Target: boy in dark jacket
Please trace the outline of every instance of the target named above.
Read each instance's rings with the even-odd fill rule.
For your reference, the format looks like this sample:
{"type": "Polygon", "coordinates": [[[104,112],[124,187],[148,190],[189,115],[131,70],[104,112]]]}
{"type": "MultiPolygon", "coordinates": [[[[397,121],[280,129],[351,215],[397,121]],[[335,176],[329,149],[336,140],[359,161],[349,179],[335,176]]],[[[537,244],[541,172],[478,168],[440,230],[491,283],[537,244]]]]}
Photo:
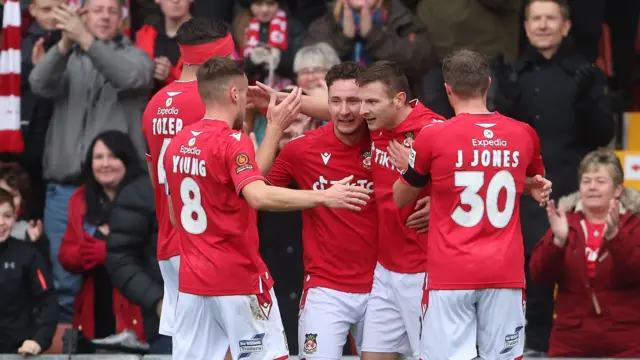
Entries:
{"type": "Polygon", "coordinates": [[[12,195],[5,190],[0,189],[0,294],[0,353],[19,353],[23,355],[36,355],[50,347],[57,325],[58,306],[51,276],[42,255],[38,252],[37,248],[30,243],[18,240],[10,236],[15,220],[15,206],[12,195]]]}

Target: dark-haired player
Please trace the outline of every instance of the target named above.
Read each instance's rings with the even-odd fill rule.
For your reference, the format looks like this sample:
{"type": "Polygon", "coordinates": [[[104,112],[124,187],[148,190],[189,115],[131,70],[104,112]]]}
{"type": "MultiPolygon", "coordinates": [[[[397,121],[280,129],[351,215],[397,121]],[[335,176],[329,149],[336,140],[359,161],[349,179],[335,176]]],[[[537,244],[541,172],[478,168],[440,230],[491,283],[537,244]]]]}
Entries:
{"type": "MultiPolygon", "coordinates": [[[[386,61],[378,61],[360,73],[356,79],[359,86],[358,96],[362,102],[360,110],[371,132],[371,162],[378,219],[378,259],[365,319],[365,326],[362,350],[364,359],[396,359],[399,353],[412,359],[418,355],[420,331],[420,304],[426,268],[426,234],[406,226],[406,220],[416,207],[416,201],[399,210],[393,199],[392,186],[406,166],[399,164],[401,159],[394,159],[388,150],[390,146],[407,147],[424,126],[444,120],[441,116],[430,110],[417,101],[409,101],[409,82],[398,64],[386,61]]],[[[421,198],[429,194],[426,190],[419,194],[421,198]]]]}
{"type": "Polygon", "coordinates": [[[196,73],[198,66],[213,56],[232,56],[234,45],[227,25],[219,21],[200,18],[192,18],[184,23],[178,30],[176,37],[184,64],[180,78],[166,86],[155,94],[148,104],[143,115],[142,126],[148,147],[147,160],[155,191],[156,213],[159,225],[157,257],[164,282],[164,296],[157,305],[157,310],[160,315],[159,334],[173,336],[172,326],[176,300],[178,293],[178,273],[180,258],[178,235],[170,222],[164,187],[166,177],[162,159],[166,148],[174,135],[184,127],[202,119],[205,109],[197,90],[196,73]]]}
{"type": "Polygon", "coordinates": [[[529,125],[487,110],[486,97],[490,82],[488,62],[483,55],[467,50],[460,50],[444,58],[443,69],[446,91],[456,116],[449,121],[425,127],[413,143],[407,172],[395,183],[393,195],[399,207],[413,202],[427,182],[431,182],[431,216],[428,246],[428,271],[423,302],[423,324],[421,357],[427,359],[471,359],[476,358],[502,360],[521,359],[523,354],[525,317],[523,306],[523,291],[525,284],[523,243],[519,217],[520,197],[529,183],[529,191],[538,202],[546,202],[552,184],[543,178],[544,172],[538,136],[529,125]]]}
{"type": "MultiPolygon", "coordinates": [[[[334,208],[345,208],[357,211],[367,205],[369,189],[346,184],[354,178],[349,176],[327,190],[317,191],[292,190],[267,185],[257,165],[252,140],[241,132],[246,108],[248,81],[242,63],[227,58],[215,57],[204,63],[197,71],[198,90],[206,108],[204,119],[187,127],[172,139],[164,158],[170,207],[176,227],[181,234],[181,258],[175,336],[179,338],[173,350],[173,358],[181,360],[222,359],[229,346],[233,359],[284,359],[289,356],[277,302],[273,290],[273,280],[258,251],[258,236],[255,210],[284,211],[322,206],[334,208]]],[[[269,105],[268,113],[294,117],[287,109],[291,99],[299,97],[300,89],[295,89],[291,96],[279,105],[275,105],[275,100],[269,105]]]]}
{"type": "MultiPolygon", "coordinates": [[[[298,336],[300,358],[340,359],[350,329],[359,350],[361,344],[365,313],[377,257],[377,218],[374,201],[372,200],[359,212],[319,207],[303,211],[303,239],[305,272],[304,289],[300,305],[298,336]]],[[[332,122],[290,141],[280,152],[266,178],[274,185],[285,187],[294,181],[300,190],[325,190],[341,179],[353,175],[353,184],[373,191],[369,132],[359,112],[360,106],[355,79],[362,67],[355,62],[345,62],[331,68],[326,76],[329,96],[329,109],[332,115],[332,122]]]]}

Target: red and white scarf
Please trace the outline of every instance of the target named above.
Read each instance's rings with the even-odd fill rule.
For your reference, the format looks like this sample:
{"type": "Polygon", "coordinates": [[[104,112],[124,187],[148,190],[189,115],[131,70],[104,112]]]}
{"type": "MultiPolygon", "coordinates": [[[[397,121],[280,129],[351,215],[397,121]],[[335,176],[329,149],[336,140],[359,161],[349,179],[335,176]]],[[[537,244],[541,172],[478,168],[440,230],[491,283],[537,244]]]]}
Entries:
{"type": "MultiPolygon", "coordinates": [[[[279,9],[269,24],[268,46],[278,48],[283,51],[287,49],[288,43],[287,14],[282,10],[279,9]]],[[[260,22],[256,17],[252,17],[247,34],[247,41],[243,53],[243,57],[248,57],[256,46],[260,43],[260,22]]]]}
{"type": "Polygon", "coordinates": [[[0,153],[21,153],[24,149],[24,145],[22,135],[20,130],[21,120],[20,110],[21,78],[21,12],[19,0],[6,0],[4,4],[4,10],[2,28],[2,42],[0,50],[0,153]]]}

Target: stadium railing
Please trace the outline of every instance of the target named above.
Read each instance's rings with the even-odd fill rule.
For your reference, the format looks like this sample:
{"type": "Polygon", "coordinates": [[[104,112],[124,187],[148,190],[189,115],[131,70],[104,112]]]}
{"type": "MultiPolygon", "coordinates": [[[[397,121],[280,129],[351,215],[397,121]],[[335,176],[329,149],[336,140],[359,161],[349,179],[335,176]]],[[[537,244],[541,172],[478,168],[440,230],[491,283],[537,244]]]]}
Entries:
{"type": "MultiPolygon", "coordinates": [[[[160,356],[148,355],[143,357],[134,355],[118,354],[93,354],[89,355],[43,355],[27,358],[31,360],[171,360],[171,356],[160,356]]],[[[25,358],[19,355],[7,354],[0,354],[0,360],[24,360],[25,358]]],[[[607,359],[593,359],[564,358],[561,360],[609,360],[607,359]]],[[[352,356],[346,356],[341,359],[348,360],[358,360],[358,357],[352,356]]],[[[298,356],[291,356],[290,360],[298,360],[298,356]]],[[[542,360],[548,360],[552,358],[535,358],[542,360]]],[[[627,359],[630,360],[640,360],[640,359],[627,359]]]]}

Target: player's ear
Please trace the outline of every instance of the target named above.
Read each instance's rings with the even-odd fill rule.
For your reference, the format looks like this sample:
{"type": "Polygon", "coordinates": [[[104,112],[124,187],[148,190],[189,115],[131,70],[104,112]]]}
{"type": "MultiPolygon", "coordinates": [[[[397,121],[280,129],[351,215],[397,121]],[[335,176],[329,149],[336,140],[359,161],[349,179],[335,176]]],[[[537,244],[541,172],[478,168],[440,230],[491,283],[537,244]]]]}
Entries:
{"type": "Polygon", "coordinates": [[[450,85],[446,83],[444,84],[445,86],[446,93],[448,96],[452,96],[453,93],[450,85]]]}
{"type": "Polygon", "coordinates": [[[236,86],[231,86],[229,89],[229,94],[230,100],[234,103],[238,103],[239,98],[238,89],[236,86]]]}
{"type": "Polygon", "coordinates": [[[407,95],[406,92],[398,92],[394,97],[394,104],[396,107],[397,108],[403,107],[406,103],[407,99],[407,95]]]}

